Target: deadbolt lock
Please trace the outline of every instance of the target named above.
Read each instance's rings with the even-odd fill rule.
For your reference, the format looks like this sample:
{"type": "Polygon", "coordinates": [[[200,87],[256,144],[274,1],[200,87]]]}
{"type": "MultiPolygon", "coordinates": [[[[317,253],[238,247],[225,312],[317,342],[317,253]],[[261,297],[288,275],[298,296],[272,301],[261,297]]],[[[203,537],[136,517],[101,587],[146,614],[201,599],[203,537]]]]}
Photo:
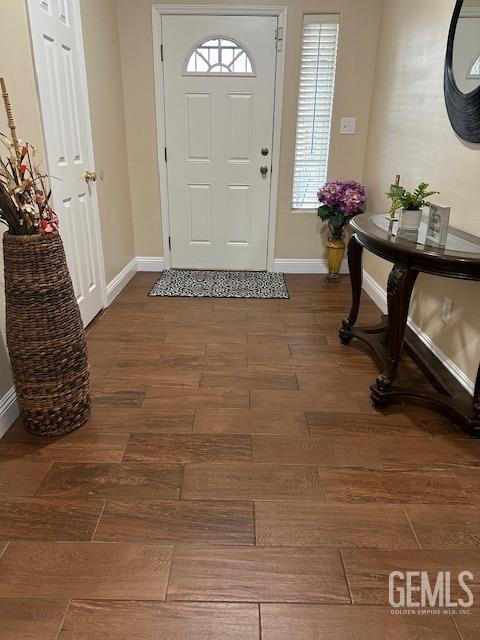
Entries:
{"type": "Polygon", "coordinates": [[[264,156],[268,156],[269,153],[269,149],[265,147],[264,146],[261,150],[261,154],[264,156]]]}

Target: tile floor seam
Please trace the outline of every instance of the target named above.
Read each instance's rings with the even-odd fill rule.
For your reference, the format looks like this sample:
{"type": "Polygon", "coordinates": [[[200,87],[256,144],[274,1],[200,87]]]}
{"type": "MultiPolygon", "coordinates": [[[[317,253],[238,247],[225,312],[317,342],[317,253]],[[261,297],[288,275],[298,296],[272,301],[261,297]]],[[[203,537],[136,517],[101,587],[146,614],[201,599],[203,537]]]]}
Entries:
{"type": "Polygon", "coordinates": [[[262,620],[261,611],[261,603],[259,602],[257,603],[258,609],[258,624],[259,636],[259,640],[263,640],[262,620]]]}
{"type": "Polygon", "coordinates": [[[412,532],[419,547],[419,550],[422,550],[423,548],[418,537],[417,533],[415,529],[408,513],[407,507],[408,505],[404,503],[402,503],[402,507],[412,532]]]}
{"type": "Polygon", "coordinates": [[[107,498],[105,496],[104,500],[104,503],[102,508],[98,519],[91,537],[89,542],[93,542],[99,526],[107,504],[107,498]]]}
{"type": "Polygon", "coordinates": [[[356,604],[354,602],[353,594],[351,589],[350,582],[346,568],[345,562],[343,557],[342,548],[338,547],[338,551],[343,569],[347,587],[349,594],[350,600],[350,604],[352,605],[356,604]]]}
{"type": "Polygon", "coordinates": [[[170,562],[168,570],[167,577],[165,583],[165,591],[164,595],[163,602],[169,602],[168,597],[168,592],[170,584],[170,581],[172,573],[174,560],[175,555],[176,545],[172,544],[174,545],[167,545],[171,548],[170,562]]]}
{"type": "Polygon", "coordinates": [[[11,541],[7,540],[5,545],[3,549],[1,550],[0,555],[0,560],[2,559],[6,552],[11,542],[11,541]]]}
{"type": "Polygon", "coordinates": [[[44,482],[49,473],[51,472],[53,467],[56,463],[57,461],[52,460],[49,465],[41,481],[35,491],[31,497],[42,497],[37,495],[43,485],[44,482]]]}
{"type": "Polygon", "coordinates": [[[182,500],[183,498],[182,494],[183,494],[184,483],[185,473],[185,468],[187,465],[187,463],[181,463],[181,469],[180,488],[177,500],[182,500]]]}
{"type": "Polygon", "coordinates": [[[55,640],[59,640],[61,634],[71,605],[73,599],[69,599],[60,623],[58,631],[55,637],[55,640]]]}
{"type": "Polygon", "coordinates": [[[450,615],[453,625],[458,635],[458,640],[468,640],[468,638],[464,638],[458,625],[456,621],[456,616],[454,615],[450,615]]]}

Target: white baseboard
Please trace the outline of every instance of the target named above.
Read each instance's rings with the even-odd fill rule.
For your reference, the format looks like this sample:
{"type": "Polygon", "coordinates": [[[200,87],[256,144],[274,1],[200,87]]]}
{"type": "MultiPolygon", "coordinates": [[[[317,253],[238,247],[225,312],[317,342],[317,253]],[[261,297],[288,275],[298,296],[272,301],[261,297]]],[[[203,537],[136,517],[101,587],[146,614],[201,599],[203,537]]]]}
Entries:
{"type": "Polygon", "coordinates": [[[136,273],[144,271],[162,271],[165,267],[165,261],[163,257],[135,257],[113,278],[111,282],[107,284],[106,290],[107,296],[107,306],[109,306],[122,291],[136,273]]]}
{"type": "MultiPolygon", "coordinates": [[[[468,392],[473,396],[474,393],[475,383],[442,351],[438,347],[426,333],[409,317],[408,320],[408,325],[419,338],[444,365],[447,369],[468,392]]],[[[363,288],[383,313],[387,313],[387,293],[365,270],[363,273],[363,288]]]]}
{"type": "Polygon", "coordinates": [[[137,271],[142,272],[149,271],[156,272],[161,271],[165,269],[165,259],[162,257],[150,257],[136,257],[136,263],[137,271]]]}
{"type": "Polygon", "coordinates": [[[385,290],[365,271],[363,271],[363,288],[379,309],[385,314],[387,313],[387,294],[385,290]]]}
{"type": "Polygon", "coordinates": [[[109,306],[121,292],[132,278],[137,270],[136,258],[133,258],[112,280],[111,282],[107,284],[106,290],[107,298],[107,306],[109,306]]]}
{"type": "MultiPolygon", "coordinates": [[[[277,272],[289,273],[308,274],[328,274],[328,264],[326,259],[281,259],[274,259],[274,271],[277,272]]],[[[344,260],[341,267],[341,273],[346,274],[348,273],[348,264],[346,260],[344,260]]]]}
{"type": "Polygon", "coordinates": [[[19,416],[19,410],[16,398],[16,392],[13,386],[4,396],[0,398],[0,438],[2,438],[7,432],[10,427],[19,416]]]}
{"type": "MultiPolygon", "coordinates": [[[[166,269],[166,262],[164,257],[136,256],[107,286],[107,295],[108,305],[112,302],[128,283],[136,272],[158,272],[166,269]]],[[[274,259],[274,271],[277,272],[305,274],[328,274],[328,264],[326,259],[274,259]]],[[[341,274],[348,274],[348,263],[344,259],[341,269],[341,274]]]]}

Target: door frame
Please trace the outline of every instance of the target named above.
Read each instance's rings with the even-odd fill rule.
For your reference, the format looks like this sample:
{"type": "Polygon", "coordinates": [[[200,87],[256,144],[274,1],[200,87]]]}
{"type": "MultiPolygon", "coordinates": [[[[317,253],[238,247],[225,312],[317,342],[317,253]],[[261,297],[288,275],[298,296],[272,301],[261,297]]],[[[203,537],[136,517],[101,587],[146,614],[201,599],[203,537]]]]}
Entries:
{"type": "MultiPolygon", "coordinates": [[[[71,9],[77,29],[75,35],[80,53],[79,65],[81,77],[79,86],[86,104],[86,120],[85,125],[87,141],[86,141],[87,163],[95,170],[95,160],[93,142],[93,134],[91,122],[91,110],[90,106],[83,34],[83,27],[80,8],[80,0],[72,0],[71,9]]],[[[97,187],[95,183],[89,183],[86,188],[91,190],[91,201],[94,219],[94,225],[93,232],[96,256],[99,270],[99,284],[101,291],[104,310],[109,306],[107,295],[106,272],[100,221],[100,212],[97,187]]],[[[48,142],[45,130],[43,108],[40,91],[33,43],[32,24],[32,8],[34,0],[27,0],[27,11],[29,35],[37,97],[40,109],[40,118],[42,130],[43,145],[45,149],[44,160],[49,174],[47,147],[48,142]]]]}
{"type": "Polygon", "coordinates": [[[167,166],[165,155],[166,140],[165,93],[163,61],[161,55],[162,35],[162,15],[207,15],[224,16],[233,15],[278,17],[278,28],[282,30],[281,47],[277,49],[274,95],[272,165],[269,205],[267,256],[266,266],[268,271],[274,271],[274,260],[279,179],[283,100],[287,13],[287,6],[239,5],[210,4],[206,5],[184,4],[153,4],[152,9],[153,43],[156,118],[161,213],[163,244],[163,255],[166,269],[171,267],[171,252],[169,244],[170,232],[170,220],[167,166]]]}

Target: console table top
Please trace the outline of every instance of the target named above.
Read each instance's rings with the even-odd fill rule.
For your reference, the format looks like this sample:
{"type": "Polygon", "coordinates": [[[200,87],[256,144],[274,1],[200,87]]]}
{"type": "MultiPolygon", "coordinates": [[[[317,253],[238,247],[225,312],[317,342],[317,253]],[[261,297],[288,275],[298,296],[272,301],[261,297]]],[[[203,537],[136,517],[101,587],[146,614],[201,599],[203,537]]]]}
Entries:
{"type": "Polygon", "coordinates": [[[357,239],[364,247],[383,258],[392,262],[401,262],[418,271],[448,277],[472,280],[480,280],[480,238],[466,233],[453,227],[449,227],[446,247],[432,244],[426,244],[427,224],[427,218],[423,216],[419,232],[406,232],[398,229],[398,222],[391,222],[385,213],[365,213],[357,216],[351,220],[350,225],[357,239]]]}

